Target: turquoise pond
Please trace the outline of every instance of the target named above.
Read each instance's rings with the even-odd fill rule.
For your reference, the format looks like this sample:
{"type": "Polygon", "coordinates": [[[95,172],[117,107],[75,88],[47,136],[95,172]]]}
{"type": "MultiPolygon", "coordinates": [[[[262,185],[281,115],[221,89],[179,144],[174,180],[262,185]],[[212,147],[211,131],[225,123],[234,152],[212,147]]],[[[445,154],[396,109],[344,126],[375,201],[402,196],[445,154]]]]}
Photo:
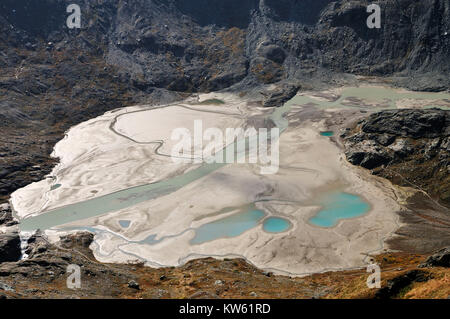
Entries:
{"type": "Polygon", "coordinates": [[[323,207],[316,215],[309,219],[309,222],[314,225],[321,227],[328,228],[336,226],[340,220],[359,217],[367,213],[371,209],[370,204],[366,202],[359,196],[342,192],[337,192],[321,198],[319,204],[323,207]]]}
{"type": "Polygon", "coordinates": [[[320,134],[321,136],[332,137],[334,134],[334,132],[330,131],[324,131],[326,132],[321,132],[320,134]]]}
{"type": "Polygon", "coordinates": [[[287,231],[291,226],[291,223],[287,220],[282,218],[274,217],[269,217],[264,221],[263,225],[263,229],[268,232],[273,233],[279,233],[287,231]]]}
{"type": "Polygon", "coordinates": [[[129,220],[119,220],[119,222],[120,226],[124,228],[128,228],[130,225],[131,221],[129,220]]]}
{"type": "Polygon", "coordinates": [[[52,191],[57,189],[61,187],[63,185],[59,184],[54,184],[56,185],[52,185],[50,189],[52,191]]]}
{"type": "Polygon", "coordinates": [[[235,214],[201,226],[195,230],[195,237],[191,240],[190,244],[199,244],[221,238],[229,238],[238,236],[248,230],[257,226],[260,221],[265,215],[263,211],[255,209],[235,214]]]}

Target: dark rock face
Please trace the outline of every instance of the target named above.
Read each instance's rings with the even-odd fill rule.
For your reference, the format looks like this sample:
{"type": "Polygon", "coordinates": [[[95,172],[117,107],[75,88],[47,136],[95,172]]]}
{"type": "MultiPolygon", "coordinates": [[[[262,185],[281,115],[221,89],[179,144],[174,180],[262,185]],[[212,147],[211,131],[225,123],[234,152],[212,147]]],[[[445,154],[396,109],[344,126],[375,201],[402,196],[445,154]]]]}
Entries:
{"type": "Polygon", "coordinates": [[[8,204],[3,204],[1,205],[0,206],[0,226],[4,226],[9,227],[18,224],[18,222],[13,218],[11,209],[10,208],[8,204]]]}
{"type": "Polygon", "coordinates": [[[436,252],[436,253],[429,257],[427,259],[424,263],[419,266],[424,267],[450,267],[450,247],[446,247],[436,252]]]}
{"type": "Polygon", "coordinates": [[[17,227],[11,227],[19,223],[13,218],[11,210],[8,204],[0,204],[0,227],[2,227],[4,231],[0,231],[0,263],[5,262],[10,262],[19,260],[21,256],[21,242],[17,227]]]}
{"type": "Polygon", "coordinates": [[[347,150],[346,154],[348,161],[355,165],[358,165],[365,168],[370,169],[376,168],[389,163],[391,158],[387,153],[376,150],[360,151],[356,150],[347,150]]]}
{"type": "Polygon", "coordinates": [[[389,136],[396,136],[418,138],[437,138],[450,136],[450,117],[446,111],[439,111],[417,110],[413,111],[407,110],[395,110],[393,111],[386,111],[370,117],[362,126],[361,130],[365,133],[385,134],[383,136],[386,140],[389,136]]]}
{"type": "Polygon", "coordinates": [[[346,150],[345,154],[349,162],[372,170],[376,174],[387,178],[400,185],[418,187],[425,190],[431,195],[443,203],[450,205],[450,176],[449,166],[450,154],[449,150],[450,132],[450,111],[433,109],[434,110],[389,110],[373,114],[363,120],[354,128],[345,132],[342,136],[346,150]]]}
{"type": "Polygon", "coordinates": [[[9,231],[0,235],[0,263],[5,262],[9,262],[18,261],[21,256],[21,251],[20,242],[21,244],[19,233],[16,231],[9,231]]]}
{"type": "Polygon", "coordinates": [[[247,28],[251,20],[251,13],[258,8],[259,0],[249,0],[245,1],[239,0],[231,0],[227,1],[217,0],[198,0],[194,1],[176,0],[174,2],[175,6],[181,13],[191,17],[201,26],[215,25],[221,27],[229,27],[247,28]]]}

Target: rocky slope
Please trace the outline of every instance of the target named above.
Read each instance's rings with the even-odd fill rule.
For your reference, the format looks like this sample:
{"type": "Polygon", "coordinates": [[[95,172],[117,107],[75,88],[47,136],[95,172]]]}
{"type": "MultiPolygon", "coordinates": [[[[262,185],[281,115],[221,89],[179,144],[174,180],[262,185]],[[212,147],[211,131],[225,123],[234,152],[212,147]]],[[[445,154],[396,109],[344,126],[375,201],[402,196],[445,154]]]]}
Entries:
{"type": "Polygon", "coordinates": [[[405,186],[412,186],[424,190],[440,202],[450,206],[450,111],[440,110],[392,110],[373,114],[358,123],[357,127],[341,135],[345,141],[347,159],[354,165],[359,165],[365,168],[372,169],[375,174],[394,180],[398,184],[405,186]]]}
{"type": "MultiPolygon", "coordinates": [[[[382,29],[369,29],[366,24],[368,1],[294,0],[192,0],[188,2],[183,0],[89,1],[79,1],[82,12],[82,28],[76,32],[65,27],[66,7],[71,2],[66,0],[20,1],[6,0],[1,3],[2,38],[10,46],[27,51],[34,51],[44,48],[49,52],[58,51],[62,57],[68,49],[77,49],[68,56],[70,61],[90,62],[93,55],[110,65],[117,66],[117,73],[125,82],[145,91],[154,87],[180,91],[203,91],[224,89],[245,79],[253,83],[271,83],[286,79],[300,80],[321,67],[329,71],[368,75],[392,75],[398,73],[416,77],[413,86],[437,90],[449,87],[450,27],[450,5],[447,0],[401,1],[386,0],[378,2],[382,9],[382,29]]],[[[21,58],[8,53],[2,60],[6,66],[22,63],[21,58]]],[[[44,58],[37,62],[46,62],[44,58]]]]}
{"type": "Polygon", "coordinates": [[[406,109],[384,111],[372,114],[346,130],[341,136],[345,147],[345,153],[349,162],[371,170],[373,174],[386,178],[398,185],[412,188],[417,191],[408,201],[406,210],[399,213],[402,225],[396,232],[396,236],[389,241],[391,248],[413,252],[426,253],[450,244],[450,133],[450,111],[440,110],[411,110],[406,109]]]}

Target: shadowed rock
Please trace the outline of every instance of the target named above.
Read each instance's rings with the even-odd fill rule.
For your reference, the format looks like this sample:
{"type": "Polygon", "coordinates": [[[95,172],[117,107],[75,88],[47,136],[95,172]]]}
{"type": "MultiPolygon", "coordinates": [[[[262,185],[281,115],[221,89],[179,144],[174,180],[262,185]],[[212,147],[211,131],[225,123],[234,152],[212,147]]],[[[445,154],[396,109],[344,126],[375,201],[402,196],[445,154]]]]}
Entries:
{"type": "Polygon", "coordinates": [[[433,110],[391,110],[385,111],[369,116],[362,126],[362,131],[366,133],[387,134],[404,137],[421,138],[427,138],[446,137],[450,135],[450,116],[448,111],[435,109],[433,110]]]}
{"type": "Polygon", "coordinates": [[[19,233],[16,231],[10,231],[0,235],[0,263],[5,262],[11,262],[18,261],[21,256],[21,247],[20,242],[21,244],[19,233]]]}
{"type": "Polygon", "coordinates": [[[450,247],[446,247],[436,252],[436,253],[429,257],[427,259],[424,263],[419,266],[422,267],[450,267],[450,247]]]}
{"type": "Polygon", "coordinates": [[[419,187],[425,190],[431,195],[446,204],[450,205],[450,181],[449,177],[450,141],[450,111],[435,109],[421,110],[404,109],[400,110],[388,110],[372,114],[358,123],[353,129],[349,129],[341,135],[344,141],[346,158],[350,163],[374,170],[375,174],[388,178],[398,184],[411,187],[419,187]]]}

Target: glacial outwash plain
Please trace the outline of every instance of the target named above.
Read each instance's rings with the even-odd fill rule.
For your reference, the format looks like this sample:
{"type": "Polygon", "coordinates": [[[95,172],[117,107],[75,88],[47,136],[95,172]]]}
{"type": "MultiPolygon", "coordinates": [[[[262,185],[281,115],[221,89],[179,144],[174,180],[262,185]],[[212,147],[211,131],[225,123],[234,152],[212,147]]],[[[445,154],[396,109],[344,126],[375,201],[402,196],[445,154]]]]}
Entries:
{"type": "Polygon", "coordinates": [[[121,2],[79,1],[84,19],[81,29],[64,29],[66,0],[43,0],[40,7],[27,0],[0,3],[0,166],[0,298],[447,298],[450,293],[450,5],[447,0],[405,1],[382,0],[383,22],[381,29],[369,29],[366,24],[368,1],[290,0],[192,0],[188,7],[183,0],[121,2]],[[237,136],[211,149],[202,132],[213,127],[226,134],[227,129],[278,129],[280,135],[267,144],[268,162],[250,162],[247,147],[234,163],[211,163],[200,157],[197,143],[175,157],[173,151],[180,139],[173,133],[181,129],[203,138],[200,150],[221,159],[249,137],[237,136]],[[83,288],[73,291],[66,286],[67,265],[81,265],[83,288]],[[375,262],[381,269],[381,289],[367,287],[367,267],[375,262]]]}
{"type": "MultiPolygon", "coordinates": [[[[195,120],[202,120],[204,126],[223,128],[244,126],[248,123],[256,123],[274,110],[254,106],[238,97],[216,94],[210,97],[225,102],[219,106],[202,103],[209,99],[200,95],[199,100],[163,107],[131,107],[111,112],[72,128],[56,146],[54,156],[60,158],[60,163],[45,180],[30,185],[13,193],[11,203],[24,231],[38,229],[56,235],[65,229],[91,230],[96,234],[92,247],[96,258],[103,262],[124,262],[138,260],[153,266],[179,266],[191,259],[202,257],[240,257],[263,269],[281,273],[301,275],[329,270],[349,269],[363,266],[368,254],[383,251],[385,241],[398,227],[398,211],[402,209],[398,201],[406,198],[406,192],[348,163],[336,142],[320,133],[328,130],[336,112],[348,112],[347,119],[357,116],[360,110],[335,103],[335,107],[320,106],[335,98],[332,93],[327,97],[325,92],[322,98],[300,94],[286,103],[289,110],[283,115],[289,123],[280,138],[280,167],[276,175],[261,175],[257,164],[229,164],[212,171],[192,164],[174,164],[170,156],[173,141],[169,139],[171,131],[195,120]],[[277,234],[264,231],[262,219],[251,228],[237,236],[220,237],[198,244],[190,243],[201,226],[234,214],[241,214],[252,205],[264,212],[264,218],[271,216],[284,218],[292,224],[290,228],[277,234]],[[338,220],[334,227],[320,227],[308,221],[321,210],[320,198],[332,197],[333,191],[358,195],[368,203],[368,210],[358,218],[338,220]],[[175,178],[193,169],[198,171],[196,178],[183,181],[175,178]],[[318,105],[305,107],[302,100],[316,101],[318,105]],[[142,184],[164,185],[148,190],[142,184]],[[175,181],[170,186],[163,183],[171,179],[175,181]],[[128,224],[124,228],[120,222],[126,220],[128,224]],[[91,207],[83,206],[90,201],[91,207]]],[[[344,203],[333,203],[331,209],[344,203]]],[[[339,124],[334,129],[339,134],[339,124]]]]}
{"type": "MultiPolygon", "coordinates": [[[[152,267],[182,266],[189,260],[207,257],[224,258],[241,258],[261,269],[279,274],[298,276],[329,271],[357,269],[369,264],[371,256],[390,249],[387,243],[401,226],[399,212],[407,210],[405,203],[418,190],[413,187],[400,187],[348,162],[339,135],[345,133],[347,127],[367,113],[402,107],[405,100],[414,102],[417,109],[440,107],[446,110],[450,94],[436,93],[419,93],[379,86],[365,86],[334,89],[328,91],[299,93],[277,110],[255,106],[256,101],[247,100],[231,94],[202,94],[179,103],[158,107],[138,106],[115,110],[71,128],[64,139],[57,143],[53,155],[61,161],[46,179],[14,192],[11,197],[11,204],[24,232],[40,229],[56,243],[62,235],[85,230],[95,233],[91,248],[96,259],[106,263],[142,263],[152,267]],[[192,133],[194,120],[201,120],[206,127],[243,127],[272,120],[277,124],[276,114],[286,122],[280,138],[279,171],[275,174],[261,176],[258,164],[235,164],[212,165],[174,162],[170,155],[174,142],[169,138],[173,130],[189,123],[192,133]],[[217,231],[227,226],[227,218],[244,214],[253,208],[263,213],[252,225],[237,233],[229,232],[194,242],[202,229],[215,222],[217,231]],[[367,204],[367,208],[349,219],[345,215],[328,225],[315,224],[311,221],[327,207],[335,217],[339,212],[339,208],[346,204],[344,199],[333,199],[336,193],[351,194],[367,204]],[[264,220],[270,217],[282,218],[290,223],[285,230],[274,233],[263,229],[264,220]],[[363,95],[377,90],[384,93],[367,97],[363,95]],[[374,96],[384,96],[381,101],[374,96]],[[356,99],[359,106],[352,105],[356,99]]],[[[393,148],[400,141],[390,141],[393,148]]],[[[348,204],[347,210],[355,209],[348,204]]]]}

